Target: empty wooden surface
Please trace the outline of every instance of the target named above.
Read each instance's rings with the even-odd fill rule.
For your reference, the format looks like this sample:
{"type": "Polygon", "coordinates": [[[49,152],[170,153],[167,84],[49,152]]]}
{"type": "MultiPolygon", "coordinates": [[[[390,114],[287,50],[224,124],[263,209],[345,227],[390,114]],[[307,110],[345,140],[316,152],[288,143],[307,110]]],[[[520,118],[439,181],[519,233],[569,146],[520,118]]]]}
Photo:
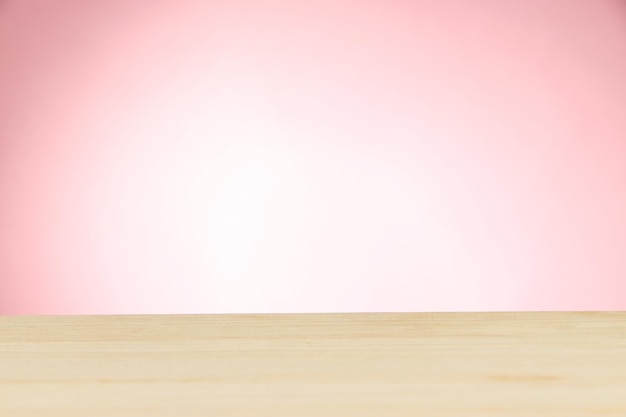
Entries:
{"type": "Polygon", "coordinates": [[[417,313],[128,316],[0,317],[0,417],[26,416],[93,417],[119,416],[243,416],[325,416],[440,416],[480,417],[485,416],[626,416],[626,313],[597,312],[563,313],[417,313]]]}

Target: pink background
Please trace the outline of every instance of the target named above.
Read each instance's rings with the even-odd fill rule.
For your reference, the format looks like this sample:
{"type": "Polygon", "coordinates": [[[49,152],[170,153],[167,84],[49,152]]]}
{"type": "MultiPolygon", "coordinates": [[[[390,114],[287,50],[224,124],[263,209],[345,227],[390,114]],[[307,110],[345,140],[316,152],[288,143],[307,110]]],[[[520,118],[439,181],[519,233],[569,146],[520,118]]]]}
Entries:
{"type": "Polygon", "coordinates": [[[626,3],[607,0],[371,0],[217,0],[213,1],[149,0],[5,0],[0,2],[0,313],[11,314],[559,310],[606,310],[626,308],[626,3]]]}

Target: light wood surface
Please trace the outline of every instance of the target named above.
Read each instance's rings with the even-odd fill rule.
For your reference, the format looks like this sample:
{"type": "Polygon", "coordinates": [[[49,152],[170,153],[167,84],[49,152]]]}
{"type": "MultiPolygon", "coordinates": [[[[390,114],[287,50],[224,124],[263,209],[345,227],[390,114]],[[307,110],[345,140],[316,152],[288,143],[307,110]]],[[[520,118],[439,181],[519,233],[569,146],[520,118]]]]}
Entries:
{"type": "Polygon", "coordinates": [[[626,416],[626,313],[599,312],[541,313],[420,313],[126,316],[32,316],[0,317],[0,416],[104,417],[109,416],[218,416],[222,417],[339,416],[435,416],[439,417],[526,416],[626,416]]]}

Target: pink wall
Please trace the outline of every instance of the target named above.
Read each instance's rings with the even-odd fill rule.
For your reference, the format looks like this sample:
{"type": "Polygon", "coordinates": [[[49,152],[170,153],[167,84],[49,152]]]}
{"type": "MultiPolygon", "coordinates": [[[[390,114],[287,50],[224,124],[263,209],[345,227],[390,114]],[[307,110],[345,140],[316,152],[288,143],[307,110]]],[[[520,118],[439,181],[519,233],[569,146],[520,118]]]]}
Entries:
{"type": "Polygon", "coordinates": [[[167,1],[137,0],[5,0],[0,3],[0,314],[285,312],[346,311],[603,310],[626,309],[626,3],[608,0],[412,0],[261,0],[167,1]]]}

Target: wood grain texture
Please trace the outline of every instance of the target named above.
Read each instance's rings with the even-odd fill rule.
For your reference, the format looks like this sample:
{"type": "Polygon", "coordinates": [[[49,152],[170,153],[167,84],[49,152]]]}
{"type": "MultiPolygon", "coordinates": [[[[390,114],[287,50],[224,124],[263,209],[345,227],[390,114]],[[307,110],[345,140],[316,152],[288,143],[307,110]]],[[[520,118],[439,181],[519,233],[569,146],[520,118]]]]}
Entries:
{"type": "Polygon", "coordinates": [[[436,416],[440,417],[525,416],[626,416],[626,312],[536,313],[385,313],[230,315],[0,317],[0,416],[106,417],[111,416],[222,416],[291,416],[436,416]]]}

